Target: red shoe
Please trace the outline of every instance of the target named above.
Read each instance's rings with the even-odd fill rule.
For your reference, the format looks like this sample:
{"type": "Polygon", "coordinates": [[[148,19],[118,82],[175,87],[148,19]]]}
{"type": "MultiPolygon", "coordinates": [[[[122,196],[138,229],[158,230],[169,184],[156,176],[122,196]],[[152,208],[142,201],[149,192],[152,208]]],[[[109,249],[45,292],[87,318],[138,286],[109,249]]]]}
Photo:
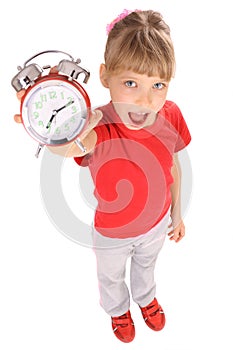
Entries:
{"type": "Polygon", "coordinates": [[[145,307],[140,307],[144,320],[148,327],[155,331],[159,331],[162,330],[165,325],[165,315],[162,308],[161,307],[158,303],[156,298],[154,298],[154,300],[149,304],[145,307]]]}
{"type": "Polygon", "coordinates": [[[135,335],[135,329],[133,321],[131,317],[131,316],[129,309],[126,313],[120,316],[116,317],[112,317],[112,328],[114,333],[117,338],[123,342],[128,343],[132,341],[134,339],[135,335]]]}

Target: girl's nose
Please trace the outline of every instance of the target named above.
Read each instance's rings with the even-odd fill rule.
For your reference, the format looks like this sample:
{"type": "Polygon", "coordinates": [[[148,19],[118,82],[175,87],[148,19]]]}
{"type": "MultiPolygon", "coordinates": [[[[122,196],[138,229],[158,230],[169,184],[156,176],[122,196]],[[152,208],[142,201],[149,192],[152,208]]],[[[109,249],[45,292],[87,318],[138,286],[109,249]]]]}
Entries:
{"type": "Polygon", "coordinates": [[[153,96],[152,98],[152,93],[151,91],[147,91],[143,90],[144,91],[141,91],[138,95],[136,99],[136,103],[139,105],[150,108],[152,106],[153,96]]]}

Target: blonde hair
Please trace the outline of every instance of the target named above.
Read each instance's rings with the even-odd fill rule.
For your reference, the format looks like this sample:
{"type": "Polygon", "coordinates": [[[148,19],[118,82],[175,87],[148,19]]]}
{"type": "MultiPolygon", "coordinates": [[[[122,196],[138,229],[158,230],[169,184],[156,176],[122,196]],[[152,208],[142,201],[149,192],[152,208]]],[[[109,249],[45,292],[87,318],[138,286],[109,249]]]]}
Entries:
{"type": "Polygon", "coordinates": [[[174,75],[175,71],[175,57],[173,44],[170,35],[170,28],[164,21],[160,13],[149,10],[147,11],[136,11],[132,12],[128,15],[114,24],[113,28],[110,30],[107,41],[104,54],[106,69],[107,73],[118,73],[123,70],[131,70],[139,74],[145,74],[149,76],[157,76],[169,82],[174,75]]]}

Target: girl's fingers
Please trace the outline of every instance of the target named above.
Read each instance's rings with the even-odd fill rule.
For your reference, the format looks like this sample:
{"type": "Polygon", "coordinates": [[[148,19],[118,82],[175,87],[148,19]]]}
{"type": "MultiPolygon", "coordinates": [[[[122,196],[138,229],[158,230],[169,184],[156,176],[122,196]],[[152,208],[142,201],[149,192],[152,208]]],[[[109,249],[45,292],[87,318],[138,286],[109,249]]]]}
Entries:
{"type": "Polygon", "coordinates": [[[14,119],[16,123],[22,123],[22,119],[21,115],[17,114],[15,116],[14,114],[14,119]]]}

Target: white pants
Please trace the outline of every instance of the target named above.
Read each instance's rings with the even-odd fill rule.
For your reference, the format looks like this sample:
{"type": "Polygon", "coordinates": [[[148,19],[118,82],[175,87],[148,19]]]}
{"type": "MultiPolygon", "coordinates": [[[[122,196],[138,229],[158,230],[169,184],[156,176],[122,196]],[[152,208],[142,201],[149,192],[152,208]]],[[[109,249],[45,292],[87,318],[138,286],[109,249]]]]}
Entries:
{"type": "Polygon", "coordinates": [[[158,224],[145,234],[135,238],[119,239],[114,239],[103,236],[95,230],[93,234],[94,244],[94,251],[96,255],[97,263],[97,273],[99,285],[100,299],[100,303],[104,310],[111,316],[119,316],[127,312],[130,306],[130,296],[128,288],[125,282],[125,276],[127,259],[131,256],[130,277],[130,284],[132,297],[135,302],[142,307],[147,305],[155,298],[156,287],[154,279],[154,271],[156,260],[165,240],[170,216],[170,210],[158,224]]]}

